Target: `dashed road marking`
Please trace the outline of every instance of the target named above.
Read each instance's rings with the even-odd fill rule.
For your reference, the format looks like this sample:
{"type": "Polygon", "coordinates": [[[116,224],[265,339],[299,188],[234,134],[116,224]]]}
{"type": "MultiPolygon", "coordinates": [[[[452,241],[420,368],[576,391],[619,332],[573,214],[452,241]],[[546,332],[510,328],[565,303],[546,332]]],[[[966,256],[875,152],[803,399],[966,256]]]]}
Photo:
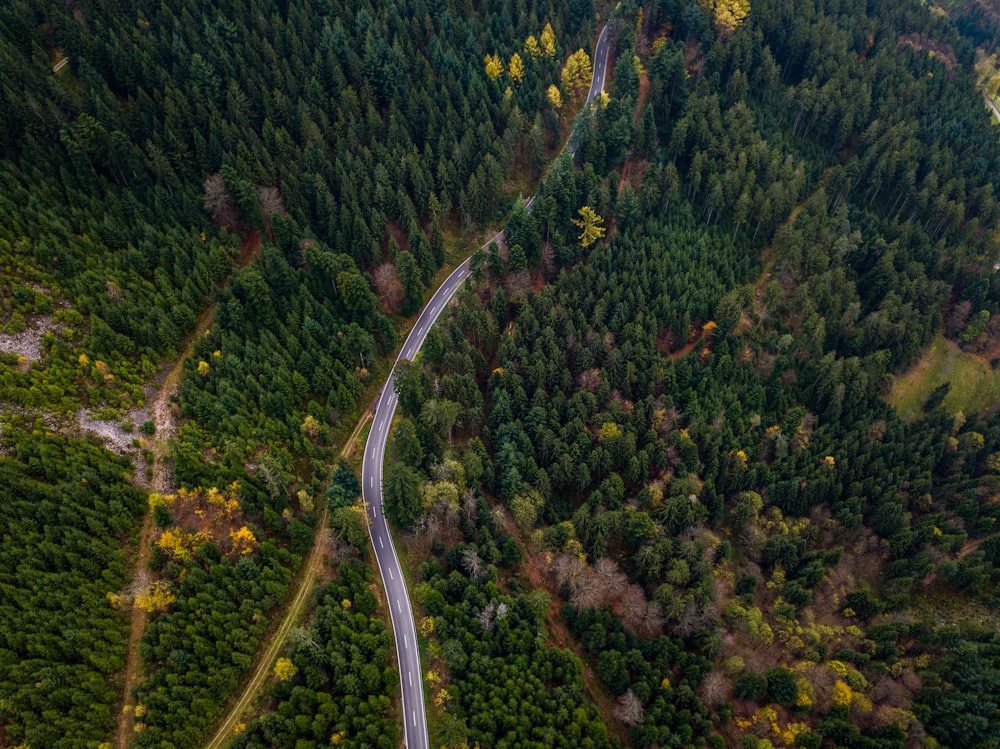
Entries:
{"type": "Polygon", "coordinates": [[[391,580],[394,580],[394,576],[391,567],[390,568],[386,568],[388,569],[388,573],[391,580]]]}
{"type": "Polygon", "coordinates": [[[384,543],[382,537],[379,537],[379,540],[380,548],[384,549],[384,543]]]}

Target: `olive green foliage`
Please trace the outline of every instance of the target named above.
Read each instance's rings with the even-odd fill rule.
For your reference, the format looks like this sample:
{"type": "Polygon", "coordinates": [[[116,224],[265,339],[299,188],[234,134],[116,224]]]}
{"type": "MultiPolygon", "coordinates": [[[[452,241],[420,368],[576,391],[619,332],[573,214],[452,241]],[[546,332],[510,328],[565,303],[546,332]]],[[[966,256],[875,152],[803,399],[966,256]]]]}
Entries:
{"type": "Polygon", "coordinates": [[[114,706],[121,694],[113,688],[113,676],[124,667],[127,618],[113,608],[107,594],[121,592],[126,582],[126,560],[121,543],[144,504],[144,495],[127,481],[128,463],[104,450],[84,442],[4,428],[4,454],[0,460],[0,586],[0,717],[7,743],[61,749],[98,744],[114,735],[114,706]]]}
{"type": "Polygon", "coordinates": [[[398,723],[390,713],[399,678],[391,660],[392,637],[376,609],[377,599],[371,591],[371,569],[357,562],[341,565],[337,579],[324,585],[317,593],[317,603],[312,625],[294,634],[291,661],[299,670],[291,679],[275,684],[272,690],[274,706],[252,722],[230,746],[234,749],[299,749],[305,745],[389,749],[398,745],[398,723]]]}

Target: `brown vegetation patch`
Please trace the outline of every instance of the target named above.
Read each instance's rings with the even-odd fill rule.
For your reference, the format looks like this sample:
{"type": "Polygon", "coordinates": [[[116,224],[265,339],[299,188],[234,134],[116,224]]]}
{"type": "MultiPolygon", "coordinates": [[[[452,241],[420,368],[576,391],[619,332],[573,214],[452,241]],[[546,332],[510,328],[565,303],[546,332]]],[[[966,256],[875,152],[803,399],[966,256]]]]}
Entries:
{"type": "Polygon", "coordinates": [[[912,33],[900,35],[897,49],[901,49],[905,46],[909,46],[918,51],[926,51],[933,57],[941,60],[950,72],[958,63],[951,45],[938,42],[920,33],[912,32],[912,33]]]}
{"type": "Polygon", "coordinates": [[[260,251],[261,247],[261,236],[259,230],[254,229],[242,240],[239,253],[235,261],[235,266],[238,268],[246,267],[260,251]]]}
{"type": "Polygon", "coordinates": [[[693,38],[687,41],[684,54],[684,60],[685,68],[688,74],[694,81],[699,81],[703,76],[704,60],[704,54],[700,42],[693,38]]]}
{"type": "Polygon", "coordinates": [[[633,126],[636,127],[647,103],[650,89],[650,80],[647,72],[644,68],[639,78],[639,91],[637,103],[633,117],[633,126]]]}

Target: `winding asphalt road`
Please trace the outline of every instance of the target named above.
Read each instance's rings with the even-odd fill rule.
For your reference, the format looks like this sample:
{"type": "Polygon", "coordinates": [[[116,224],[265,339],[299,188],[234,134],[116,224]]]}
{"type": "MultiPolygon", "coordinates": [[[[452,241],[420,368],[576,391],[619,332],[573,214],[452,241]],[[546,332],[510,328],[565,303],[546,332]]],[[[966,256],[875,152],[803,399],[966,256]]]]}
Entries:
{"type": "MultiPolygon", "coordinates": [[[[421,666],[412,607],[397,555],[387,525],[382,498],[382,477],[385,447],[398,399],[394,389],[395,365],[380,393],[364,453],[362,472],[362,494],[367,508],[368,528],[385,589],[393,627],[400,673],[405,744],[408,749],[429,749],[421,666]]],[[[406,340],[396,361],[413,360],[422,346],[427,334],[460,286],[470,274],[470,262],[468,258],[458,266],[438,289],[421,313],[406,340]]],[[[592,84],[586,101],[588,105],[603,89],[607,72],[610,45],[607,25],[600,33],[594,55],[592,84]]],[[[485,243],[502,241],[502,231],[485,243]]],[[[527,201],[529,211],[533,199],[527,201]]]]}

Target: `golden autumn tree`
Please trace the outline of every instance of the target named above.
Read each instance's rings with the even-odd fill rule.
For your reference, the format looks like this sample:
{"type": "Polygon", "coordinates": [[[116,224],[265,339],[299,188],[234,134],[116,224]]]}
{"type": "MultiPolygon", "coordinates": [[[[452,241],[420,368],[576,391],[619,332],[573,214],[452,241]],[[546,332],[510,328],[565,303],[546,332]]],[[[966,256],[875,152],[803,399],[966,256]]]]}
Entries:
{"type": "Polygon", "coordinates": [[[186,534],[178,528],[169,528],[162,533],[156,544],[160,548],[169,555],[172,559],[184,560],[190,557],[192,553],[194,544],[190,535],[186,534]]]}
{"type": "Polygon", "coordinates": [[[729,35],[743,22],[750,12],[750,0],[700,0],[702,7],[712,14],[716,31],[719,35],[724,37],[729,35]]]}
{"type": "Polygon", "coordinates": [[[510,59],[507,68],[509,77],[515,82],[519,84],[523,81],[525,72],[523,60],[519,54],[515,52],[510,59]]]}
{"type": "Polygon", "coordinates": [[[537,38],[533,35],[529,35],[525,40],[524,51],[533,59],[535,59],[542,55],[542,51],[537,38]]]}
{"type": "Polygon", "coordinates": [[[556,53],[555,40],[555,35],[550,23],[547,23],[540,35],[540,45],[542,54],[548,57],[554,57],[556,53]]]}
{"type": "Polygon", "coordinates": [[[135,606],[149,613],[156,611],[165,611],[176,599],[176,597],[169,588],[169,584],[166,581],[160,580],[153,583],[142,593],[137,595],[134,602],[135,606]]]}
{"type": "Polygon", "coordinates": [[[582,232],[579,238],[583,247],[588,247],[599,239],[605,236],[606,230],[601,224],[603,224],[603,218],[598,215],[590,206],[584,206],[579,209],[580,219],[572,219],[572,223],[581,228],[582,232]]]}
{"type": "Polygon", "coordinates": [[[572,100],[587,92],[590,85],[592,74],[591,59],[585,50],[579,49],[568,58],[561,73],[561,81],[564,89],[572,100]]]}
{"type": "Polygon", "coordinates": [[[234,550],[241,555],[246,555],[254,551],[257,546],[257,540],[251,529],[244,525],[240,529],[230,532],[230,537],[234,550]]]}
{"type": "Polygon", "coordinates": [[[562,105],[562,96],[558,87],[554,85],[550,85],[547,90],[546,95],[549,102],[555,110],[559,110],[562,105]]]}
{"type": "Polygon", "coordinates": [[[485,71],[487,75],[491,80],[495,80],[503,74],[504,70],[504,65],[501,59],[498,55],[486,55],[484,59],[485,63],[485,71]]]}
{"type": "Polygon", "coordinates": [[[289,680],[294,677],[298,669],[290,659],[286,658],[278,658],[273,670],[275,676],[279,681],[284,682],[289,680]]]}
{"type": "Polygon", "coordinates": [[[300,432],[304,435],[313,440],[317,439],[321,430],[321,426],[317,419],[311,415],[307,415],[300,426],[300,432]]]}

